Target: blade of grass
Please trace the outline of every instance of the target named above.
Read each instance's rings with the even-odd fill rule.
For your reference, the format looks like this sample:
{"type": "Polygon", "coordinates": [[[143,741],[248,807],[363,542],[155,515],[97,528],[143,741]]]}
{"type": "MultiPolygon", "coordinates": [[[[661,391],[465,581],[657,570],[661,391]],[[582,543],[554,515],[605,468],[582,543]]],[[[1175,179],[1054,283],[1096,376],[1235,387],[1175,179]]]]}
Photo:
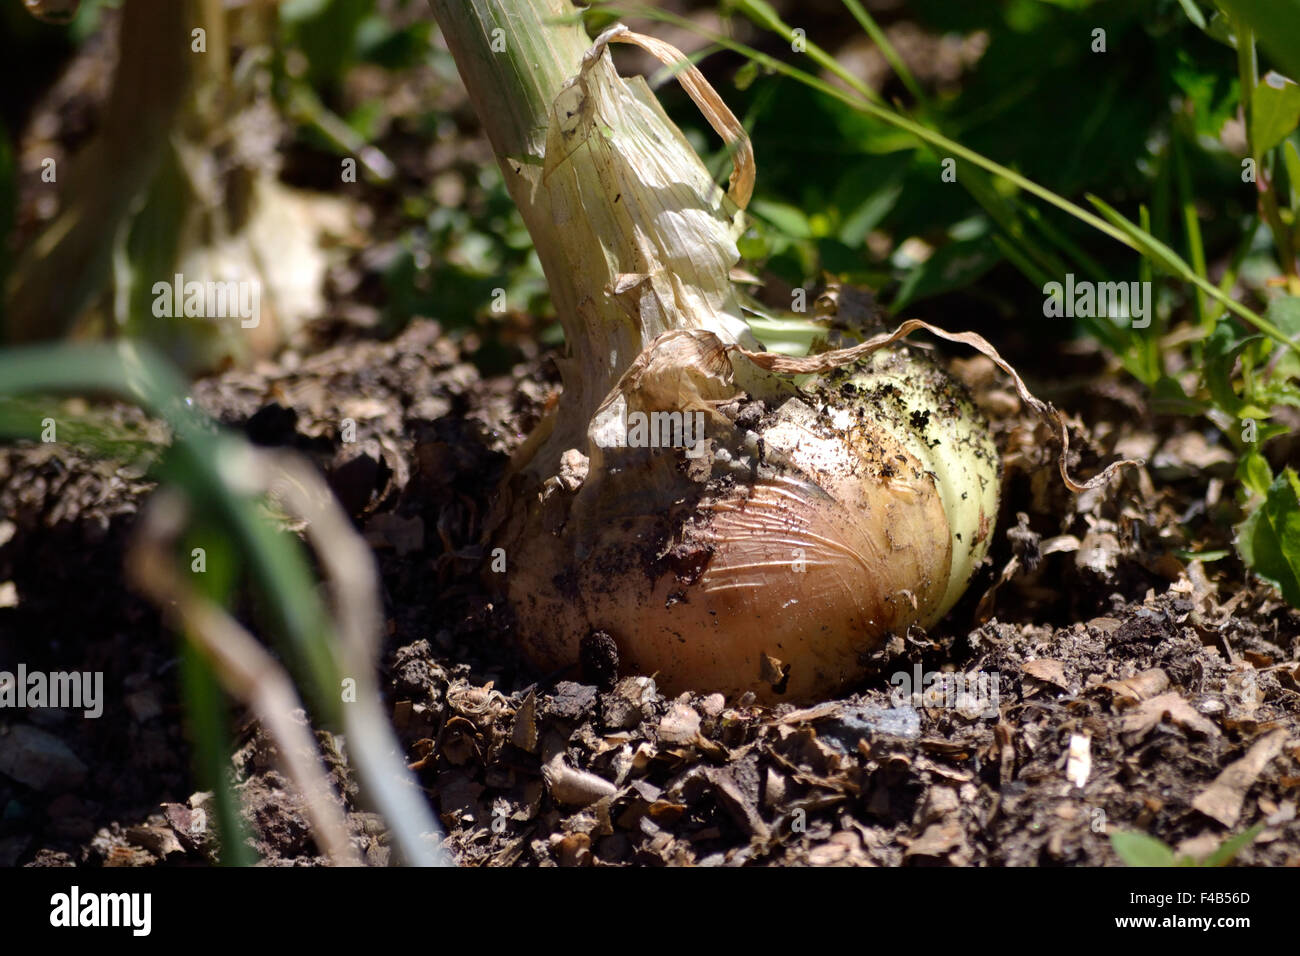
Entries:
{"type": "MultiPolygon", "coordinates": [[[[1098,197],[1088,194],[1087,198],[1118,228],[1130,237],[1130,244],[1153,262],[1177,277],[1193,284],[1198,288],[1211,291],[1214,296],[1222,300],[1227,298],[1219,289],[1200,276],[1168,246],[1146,233],[1098,197]]],[[[1271,322],[1228,299],[1230,309],[1240,314],[1245,313],[1252,325],[1272,338],[1300,353],[1300,347],[1271,322]]]]}
{"type": "Polygon", "coordinates": [[[855,18],[878,48],[895,73],[913,96],[923,111],[927,108],[926,98],[915,78],[884,32],[858,0],[842,0],[843,4],[855,18]]]}
{"type": "MultiPolygon", "coordinates": [[[[1249,217],[1242,240],[1235,251],[1232,259],[1217,286],[1225,296],[1229,295],[1236,282],[1240,270],[1254,243],[1255,238],[1262,223],[1258,217],[1249,217]]],[[[1211,321],[1216,323],[1226,310],[1219,300],[1209,304],[1207,311],[1207,323],[1211,321]]]]}
{"type": "Polygon", "coordinates": [[[866,100],[882,108],[887,108],[880,94],[856,77],[818,45],[803,35],[796,35],[795,29],[784,22],[774,8],[764,0],[734,0],[734,6],[759,26],[782,37],[793,46],[797,42],[804,46],[804,52],[820,67],[838,78],[866,100]]]}
{"type": "Polygon", "coordinates": [[[1101,265],[1056,226],[1052,224],[1049,218],[1040,210],[1025,203],[1021,208],[1025,217],[1039,232],[1046,239],[1076,262],[1091,280],[1100,281],[1104,278],[1105,272],[1101,265]]]}
{"type": "MultiPolygon", "coordinates": [[[[1037,258],[1039,268],[1030,271],[1037,275],[1044,269],[1053,274],[1063,275],[1067,270],[1065,266],[1051,257],[1037,245],[1027,241],[1027,231],[1018,214],[1021,204],[1000,194],[984,181],[968,174],[958,179],[1010,239],[1020,244],[1022,252],[1011,261],[1016,264],[1037,258]]],[[[875,22],[856,0],[842,0],[863,26],[898,74],[911,80],[909,87],[918,99],[924,101],[920,89],[893,47],[875,22]]],[[[887,112],[889,108],[879,95],[813,42],[802,38],[808,55],[817,63],[867,99],[887,112]]],[[[783,21],[772,7],[763,0],[738,0],[736,6],[757,23],[793,42],[795,38],[794,29],[783,21]]],[[[946,158],[941,151],[933,150],[933,144],[928,144],[937,159],[946,158]]]]}
{"type": "MultiPolygon", "coordinates": [[[[1146,335],[1141,337],[1143,353],[1147,360],[1145,376],[1138,376],[1145,384],[1152,386],[1164,376],[1164,350],[1159,346],[1164,333],[1164,325],[1154,294],[1151,299],[1151,306],[1153,313],[1151,317],[1152,326],[1146,335]]],[[[1139,261],[1139,281],[1154,289],[1151,262],[1142,257],[1139,261]]],[[[1144,203],[1139,210],[1139,225],[1146,233],[1151,234],[1151,212],[1144,203]]]]}
{"type": "MultiPolygon", "coordinates": [[[[216,676],[198,651],[198,638],[187,629],[179,650],[181,697],[194,749],[195,768],[200,790],[213,792],[213,809],[221,846],[220,864],[230,866],[251,866],[257,861],[257,855],[248,842],[248,833],[230,771],[230,755],[234,749],[230,726],[229,702],[216,676]]],[[[223,604],[229,601],[236,586],[236,560],[232,543],[221,530],[198,519],[181,545],[181,555],[189,555],[196,546],[204,547],[207,561],[205,573],[193,576],[194,583],[207,599],[223,604]]]]}
{"type": "MultiPolygon", "coordinates": [[[[1207,268],[1203,242],[1186,157],[1184,151],[1182,124],[1175,124],[1170,144],[1174,174],[1183,226],[1192,268],[1200,278],[1207,280],[1207,268]]],[[[1194,297],[1194,306],[1198,324],[1208,332],[1212,330],[1212,326],[1206,326],[1206,297],[1204,291],[1198,288],[1194,297]]],[[[1142,230],[1150,235],[1148,227],[1142,230]]]]}
{"type": "Polygon", "coordinates": [[[211,670],[194,648],[192,641],[186,640],[180,647],[180,683],[187,724],[193,746],[197,780],[200,789],[212,791],[215,823],[221,846],[220,864],[228,866],[250,866],[257,862],[257,855],[247,843],[248,832],[239,810],[239,800],[227,770],[233,746],[228,729],[229,714],[226,700],[211,670]]]}
{"type": "MultiPolygon", "coordinates": [[[[1053,276],[1063,276],[1069,271],[1069,267],[1040,243],[1030,241],[1029,231],[1019,213],[1022,205],[998,192],[984,171],[976,169],[968,169],[959,171],[958,180],[968,192],[1001,228],[1007,239],[1017,244],[1020,251],[1019,259],[1035,261],[1041,271],[1053,276]]],[[[928,147],[937,156],[942,156],[932,147],[928,147]]]]}

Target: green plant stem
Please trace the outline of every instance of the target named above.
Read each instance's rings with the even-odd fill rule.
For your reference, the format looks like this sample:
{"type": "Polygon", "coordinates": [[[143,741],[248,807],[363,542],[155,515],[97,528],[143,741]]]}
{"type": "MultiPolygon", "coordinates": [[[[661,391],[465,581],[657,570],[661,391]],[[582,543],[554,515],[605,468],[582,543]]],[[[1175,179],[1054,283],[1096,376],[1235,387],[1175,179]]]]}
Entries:
{"type": "Polygon", "coordinates": [[[1290,232],[1281,219],[1273,178],[1265,168],[1264,157],[1256,144],[1253,131],[1253,94],[1259,83],[1258,61],[1254,30],[1240,17],[1233,20],[1237,39],[1237,55],[1241,106],[1249,153],[1255,166],[1255,179],[1260,215],[1272,233],[1277,250],[1280,268],[1284,275],[1293,277],[1297,275],[1296,256],[1290,232]]]}
{"type": "Polygon", "coordinates": [[[579,62],[590,43],[568,0],[430,0],[433,12],[474,104],[491,105],[480,113],[481,122],[495,152],[504,165],[506,157],[540,164],[544,157],[550,108],[563,83],[577,71],[579,62]]]}
{"type": "Polygon", "coordinates": [[[558,225],[542,176],[552,104],[566,81],[577,73],[583,56],[591,44],[569,0],[430,0],[431,8],[494,151],[508,189],[533,240],[576,371],[564,375],[565,401],[560,407],[556,434],[541,458],[554,457],[554,446],[579,447],[591,414],[622,371],[607,356],[618,353],[624,368],[641,349],[639,329],[620,329],[617,317],[609,314],[609,297],[592,276],[604,274],[587,263],[574,261],[558,225]],[[612,343],[602,345],[601,324],[612,343]]]}
{"type": "Polygon", "coordinates": [[[695,69],[675,49],[621,29],[589,41],[571,0],[431,0],[431,5],[540,258],[570,354],[559,363],[565,390],[559,405],[515,463],[537,477],[554,474],[564,450],[586,447],[593,415],[638,356],[662,332],[706,328],[731,343],[749,335],[729,273],[737,261],[735,212],[749,200],[754,167],[743,128],[695,69]],[[620,78],[606,47],[609,42],[639,43],[668,65],[712,125],[734,149],[735,172],[725,196],[688,141],[667,116],[643,78],[620,78]]]}

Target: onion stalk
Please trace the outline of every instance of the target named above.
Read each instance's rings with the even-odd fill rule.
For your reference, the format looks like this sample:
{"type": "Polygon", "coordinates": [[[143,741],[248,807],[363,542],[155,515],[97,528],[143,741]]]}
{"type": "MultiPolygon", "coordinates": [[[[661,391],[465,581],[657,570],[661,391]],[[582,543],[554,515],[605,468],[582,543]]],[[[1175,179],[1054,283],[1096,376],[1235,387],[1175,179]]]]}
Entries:
{"type": "MultiPolygon", "coordinates": [[[[759,701],[806,700],[834,693],[866,675],[889,634],[935,624],[955,604],[985,557],[998,511],[1000,459],[984,420],[962,389],[922,353],[897,342],[917,328],[981,349],[1012,375],[1022,396],[1066,433],[1054,409],[1037,402],[987,342],[969,333],[953,335],[914,320],[852,348],[800,357],[762,350],[744,318],[730,272],[740,260],[736,244],[754,181],[754,161],[744,129],[700,73],[669,45],[616,26],[589,41],[567,0],[430,0],[540,257],[567,340],[561,401],[515,456],[501,500],[494,540],[507,554],[506,590],[517,616],[520,641],[534,663],[548,672],[576,665],[593,637],[616,649],[616,672],[654,674],[666,691],[752,693],[759,701]],[[607,48],[614,42],[634,43],[664,61],[732,151],[735,169],[724,192],[642,80],[618,76],[607,48]]],[[[815,337],[786,319],[779,336],[789,343],[815,337]]]]}

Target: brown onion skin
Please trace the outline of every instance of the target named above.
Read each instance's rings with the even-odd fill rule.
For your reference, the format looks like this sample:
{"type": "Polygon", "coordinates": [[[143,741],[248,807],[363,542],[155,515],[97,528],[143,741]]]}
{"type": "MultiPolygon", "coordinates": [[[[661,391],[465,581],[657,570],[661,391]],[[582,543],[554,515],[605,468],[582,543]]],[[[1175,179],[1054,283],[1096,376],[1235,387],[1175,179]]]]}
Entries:
{"type": "MultiPolygon", "coordinates": [[[[679,450],[620,450],[574,494],[560,490],[530,511],[512,549],[516,562],[508,587],[524,649],[535,666],[548,673],[576,662],[583,637],[604,630],[618,645],[621,674],[653,674],[666,693],[719,691],[734,698],[751,691],[759,703],[811,701],[843,690],[872,671],[868,658],[893,634],[913,623],[930,624],[941,615],[952,564],[952,538],[935,479],[889,430],[867,424],[840,430],[800,401],[767,415],[755,432],[762,441],[763,466],[747,469],[687,462],[679,450]],[[542,568],[561,569],[550,577],[536,572],[542,568]]],[[[739,457],[745,444],[735,435],[715,441],[739,457]]]]}

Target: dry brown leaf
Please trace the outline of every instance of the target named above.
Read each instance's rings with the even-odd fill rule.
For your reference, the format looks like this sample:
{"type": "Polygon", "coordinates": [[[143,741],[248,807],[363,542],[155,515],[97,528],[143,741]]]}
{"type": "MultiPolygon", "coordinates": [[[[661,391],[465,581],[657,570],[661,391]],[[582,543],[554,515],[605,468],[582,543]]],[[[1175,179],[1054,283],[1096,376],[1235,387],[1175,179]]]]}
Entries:
{"type": "Polygon", "coordinates": [[[1159,667],[1138,673],[1130,678],[1103,683],[1101,686],[1111,691],[1116,696],[1116,703],[1131,704],[1154,697],[1164,692],[1170,684],[1167,674],[1159,667]]]}
{"type": "Polygon", "coordinates": [[[1065,690],[1070,690],[1070,683],[1065,673],[1063,661],[1049,659],[1035,659],[1025,662],[1022,666],[1023,672],[1032,678],[1052,684],[1065,690]]]}
{"type": "Polygon", "coordinates": [[[1140,740],[1166,718],[1181,726],[1206,736],[1219,736],[1220,730],[1198,712],[1176,692],[1168,692],[1142,702],[1123,719],[1121,731],[1134,742],[1140,740]]]}
{"type": "Polygon", "coordinates": [[[952,819],[931,824],[920,837],[913,841],[904,854],[905,859],[917,856],[940,858],[952,855],[952,862],[957,865],[968,852],[964,830],[959,820],[952,819]]]}
{"type": "Polygon", "coordinates": [[[1287,729],[1279,729],[1258,740],[1242,758],[1227,766],[1212,783],[1193,800],[1193,808],[1230,828],[1236,824],[1240,816],[1246,794],[1267,765],[1280,754],[1288,735],[1287,729]]]}
{"type": "Polygon", "coordinates": [[[516,713],[511,733],[511,742],[520,749],[530,753],[536,753],[538,742],[538,733],[536,723],[536,697],[531,689],[516,713]]]}

